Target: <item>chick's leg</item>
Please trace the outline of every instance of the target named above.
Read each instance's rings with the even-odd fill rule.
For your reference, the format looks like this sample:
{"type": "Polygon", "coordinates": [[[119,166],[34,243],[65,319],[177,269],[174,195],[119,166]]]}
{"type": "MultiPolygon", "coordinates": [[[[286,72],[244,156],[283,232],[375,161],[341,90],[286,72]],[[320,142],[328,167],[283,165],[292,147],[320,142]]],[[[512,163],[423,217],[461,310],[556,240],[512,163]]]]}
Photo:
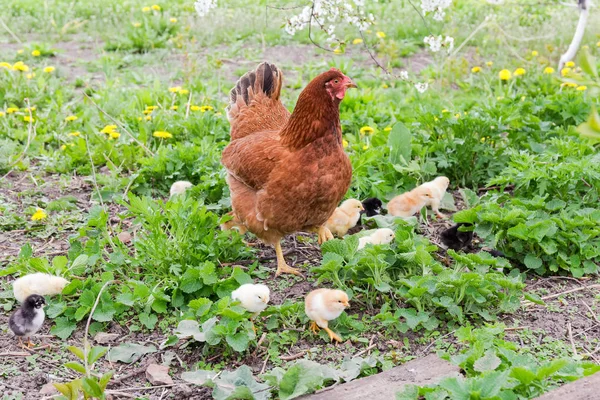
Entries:
{"type": "Polygon", "coordinates": [[[342,341],[341,337],[331,330],[328,326],[328,322],[326,321],[319,321],[318,323],[314,323],[325,330],[329,336],[331,341],[333,341],[342,342],[342,341]]]}
{"type": "Polygon", "coordinates": [[[309,329],[315,334],[317,334],[318,333],[320,329],[316,323],[315,321],[311,321],[310,324],[309,329]]]}
{"type": "Polygon", "coordinates": [[[280,242],[278,242],[275,246],[276,255],[277,259],[277,267],[276,276],[278,276],[282,273],[289,273],[303,277],[304,277],[298,270],[291,267],[287,265],[284,258],[283,253],[280,242]]]}
{"type": "Polygon", "coordinates": [[[321,244],[325,242],[334,238],[330,230],[324,225],[317,228],[312,229],[312,233],[313,232],[318,234],[318,243],[321,244]]]}
{"type": "Polygon", "coordinates": [[[440,199],[432,199],[431,204],[432,211],[439,217],[437,218],[446,218],[446,215],[442,213],[439,211],[440,203],[441,203],[440,199]]]}

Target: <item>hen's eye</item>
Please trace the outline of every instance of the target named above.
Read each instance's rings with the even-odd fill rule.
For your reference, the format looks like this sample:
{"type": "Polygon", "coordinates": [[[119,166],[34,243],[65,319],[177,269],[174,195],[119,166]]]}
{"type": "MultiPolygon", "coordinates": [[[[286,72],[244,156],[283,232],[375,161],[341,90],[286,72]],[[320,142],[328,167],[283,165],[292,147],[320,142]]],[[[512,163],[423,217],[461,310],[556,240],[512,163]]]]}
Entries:
{"type": "Polygon", "coordinates": [[[338,78],[337,80],[336,78],[334,81],[335,84],[338,84],[339,82],[338,78]]]}

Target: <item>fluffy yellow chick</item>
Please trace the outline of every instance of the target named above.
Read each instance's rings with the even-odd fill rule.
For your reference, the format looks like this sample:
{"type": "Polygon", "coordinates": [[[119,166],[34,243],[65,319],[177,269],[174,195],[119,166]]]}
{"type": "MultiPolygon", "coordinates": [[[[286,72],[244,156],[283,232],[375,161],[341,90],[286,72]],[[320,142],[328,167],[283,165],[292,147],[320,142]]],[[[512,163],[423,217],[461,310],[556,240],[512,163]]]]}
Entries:
{"type": "Polygon", "coordinates": [[[409,217],[420,211],[424,207],[429,204],[431,197],[431,192],[428,188],[423,188],[419,186],[411,191],[404,193],[393,198],[388,204],[387,208],[390,215],[402,217],[409,217]]]}
{"type": "Polygon", "coordinates": [[[381,228],[369,235],[359,238],[358,250],[362,249],[368,244],[377,245],[388,244],[392,242],[395,238],[395,233],[391,229],[387,228],[381,228]]]}
{"type": "Polygon", "coordinates": [[[353,199],[348,199],[343,202],[334,212],[329,218],[326,223],[326,227],[330,230],[332,234],[342,237],[352,228],[356,225],[360,217],[360,213],[365,209],[359,200],[353,199]]]}
{"type": "Polygon", "coordinates": [[[175,195],[183,194],[186,190],[193,186],[194,185],[190,182],[186,181],[178,181],[173,183],[170,189],[170,197],[172,197],[175,195]]]}
{"type": "Polygon", "coordinates": [[[310,328],[312,332],[316,334],[321,327],[328,333],[330,339],[338,342],[342,341],[341,337],[328,328],[328,322],[335,319],[341,315],[345,308],[349,307],[349,299],[346,293],[340,290],[335,290],[323,288],[311,291],[306,297],[305,302],[305,313],[311,320],[310,328]]]}
{"type": "Polygon", "coordinates": [[[34,273],[19,278],[13,282],[13,290],[15,298],[20,302],[23,303],[28,296],[35,294],[43,296],[60,294],[69,281],[62,277],[41,273],[34,273]]]}
{"type": "Polygon", "coordinates": [[[226,231],[226,230],[237,229],[241,235],[244,235],[247,231],[247,230],[246,226],[241,223],[241,222],[233,212],[229,212],[228,215],[232,216],[232,219],[228,221],[221,224],[220,225],[221,230],[226,231]]]}
{"type": "Polygon", "coordinates": [[[265,309],[270,299],[270,290],[265,284],[244,284],[231,293],[231,299],[240,301],[242,307],[256,315],[265,309]]]}
{"type": "Polygon", "coordinates": [[[419,187],[423,188],[428,189],[430,193],[430,197],[427,204],[429,206],[431,206],[432,211],[440,218],[446,218],[446,216],[439,211],[439,207],[449,185],[449,180],[446,176],[441,176],[436,178],[432,181],[424,183],[419,187]]]}

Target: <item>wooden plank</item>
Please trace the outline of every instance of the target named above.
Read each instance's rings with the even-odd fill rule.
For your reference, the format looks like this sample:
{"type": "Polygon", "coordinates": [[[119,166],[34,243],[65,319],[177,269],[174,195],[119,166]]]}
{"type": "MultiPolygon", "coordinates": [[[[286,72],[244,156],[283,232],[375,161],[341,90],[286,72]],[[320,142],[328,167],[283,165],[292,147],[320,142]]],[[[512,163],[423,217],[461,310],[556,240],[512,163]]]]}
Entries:
{"type": "Polygon", "coordinates": [[[460,376],[458,367],[432,354],[421,359],[417,359],[378,374],[363,378],[339,385],[330,390],[319,393],[300,397],[304,400],[331,400],[335,399],[352,400],[394,400],[397,392],[401,391],[406,385],[427,385],[434,384],[447,377],[460,376]]]}
{"type": "Polygon", "coordinates": [[[567,400],[571,399],[582,400],[596,400],[600,399],[600,373],[596,373],[592,375],[564,385],[537,398],[534,400],[567,400]]]}

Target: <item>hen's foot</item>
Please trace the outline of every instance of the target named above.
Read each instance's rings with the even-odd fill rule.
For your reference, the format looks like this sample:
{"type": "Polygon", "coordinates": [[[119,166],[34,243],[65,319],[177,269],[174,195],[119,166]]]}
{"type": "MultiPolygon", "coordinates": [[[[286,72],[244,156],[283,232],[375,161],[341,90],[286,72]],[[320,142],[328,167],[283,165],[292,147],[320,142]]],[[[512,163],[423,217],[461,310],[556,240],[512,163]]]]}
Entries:
{"type": "Polygon", "coordinates": [[[276,255],[277,259],[277,266],[276,277],[283,273],[288,273],[300,276],[304,278],[304,276],[298,270],[291,267],[286,263],[283,254],[282,248],[280,243],[278,242],[275,246],[276,255]]]}

